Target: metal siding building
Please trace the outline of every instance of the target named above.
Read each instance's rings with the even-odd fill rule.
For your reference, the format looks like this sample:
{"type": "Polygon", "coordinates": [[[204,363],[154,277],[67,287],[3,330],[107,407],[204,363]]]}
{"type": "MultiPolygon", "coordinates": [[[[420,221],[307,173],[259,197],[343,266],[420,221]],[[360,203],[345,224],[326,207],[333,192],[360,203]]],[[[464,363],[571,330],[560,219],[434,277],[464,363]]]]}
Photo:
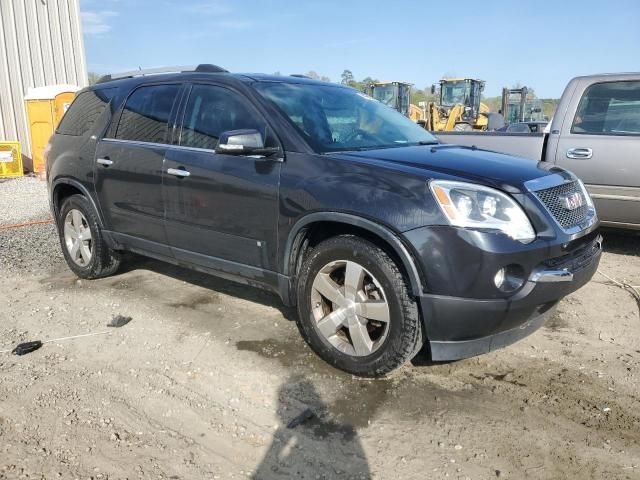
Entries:
{"type": "Polygon", "coordinates": [[[85,56],[80,17],[79,0],[0,0],[0,141],[8,141],[17,140],[21,142],[23,155],[30,158],[31,152],[24,99],[28,88],[59,84],[74,84],[82,87],[88,85],[85,56]]]}

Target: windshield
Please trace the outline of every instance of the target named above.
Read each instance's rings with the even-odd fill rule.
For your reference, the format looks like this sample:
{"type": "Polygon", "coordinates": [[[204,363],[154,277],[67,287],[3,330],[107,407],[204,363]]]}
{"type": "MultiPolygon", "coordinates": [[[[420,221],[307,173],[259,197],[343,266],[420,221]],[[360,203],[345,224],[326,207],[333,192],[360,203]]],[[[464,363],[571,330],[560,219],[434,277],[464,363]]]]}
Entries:
{"type": "Polygon", "coordinates": [[[437,139],[421,127],[401,114],[366,95],[353,89],[338,86],[265,82],[256,84],[256,89],[267,99],[275,103],[284,113],[305,138],[314,151],[321,153],[340,151],[398,147],[412,145],[437,143],[437,139]]]}
{"type": "Polygon", "coordinates": [[[441,87],[442,91],[441,100],[441,104],[445,106],[452,106],[457,104],[461,104],[465,105],[466,91],[466,81],[460,81],[458,82],[451,82],[443,83],[441,87]]]}

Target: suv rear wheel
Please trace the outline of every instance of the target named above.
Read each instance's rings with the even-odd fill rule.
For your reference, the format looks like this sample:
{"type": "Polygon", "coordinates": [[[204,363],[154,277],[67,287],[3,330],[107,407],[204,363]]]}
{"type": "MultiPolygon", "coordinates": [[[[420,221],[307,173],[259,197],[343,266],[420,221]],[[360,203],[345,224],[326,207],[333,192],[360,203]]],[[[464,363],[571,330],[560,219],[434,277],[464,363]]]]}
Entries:
{"type": "Polygon", "coordinates": [[[120,264],[120,257],[119,253],[109,248],[103,239],[96,212],[90,202],[83,195],[74,195],[63,201],[57,220],[57,226],[64,257],[70,269],[78,276],[85,279],[93,279],[108,276],[116,272],[120,264]]]}
{"type": "Polygon", "coordinates": [[[305,340],[316,353],[326,361],[340,369],[359,376],[381,376],[397,368],[412,358],[422,346],[422,329],[416,302],[409,295],[405,280],[397,265],[382,249],[367,241],[354,236],[344,235],[324,241],[314,248],[307,256],[301,269],[297,291],[298,315],[298,326],[305,340]]]}

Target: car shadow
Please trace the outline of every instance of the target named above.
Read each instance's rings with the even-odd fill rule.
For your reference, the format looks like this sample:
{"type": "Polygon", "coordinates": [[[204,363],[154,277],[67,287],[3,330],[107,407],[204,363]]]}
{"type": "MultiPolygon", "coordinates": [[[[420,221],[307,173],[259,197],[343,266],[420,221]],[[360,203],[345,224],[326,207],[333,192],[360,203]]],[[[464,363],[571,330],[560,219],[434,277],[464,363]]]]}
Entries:
{"type": "Polygon", "coordinates": [[[285,319],[292,321],[296,321],[297,313],[295,308],[285,306],[279,296],[274,293],[256,287],[235,282],[184,267],[174,265],[147,257],[133,254],[127,254],[118,273],[125,273],[140,269],[147,270],[157,273],[194,285],[210,290],[232,296],[279,310],[285,319]]]}
{"type": "Polygon", "coordinates": [[[627,231],[612,229],[602,229],[603,241],[603,248],[605,252],[624,255],[640,256],[640,232],[632,231],[627,231]]]}

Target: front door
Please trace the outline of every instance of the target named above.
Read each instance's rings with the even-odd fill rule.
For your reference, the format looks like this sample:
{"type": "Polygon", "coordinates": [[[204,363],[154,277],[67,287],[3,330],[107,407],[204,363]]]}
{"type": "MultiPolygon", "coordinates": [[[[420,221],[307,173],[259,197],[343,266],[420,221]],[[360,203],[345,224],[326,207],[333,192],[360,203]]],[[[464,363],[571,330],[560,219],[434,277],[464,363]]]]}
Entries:
{"type": "Polygon", "coordinates": [[[576,98],[577,108],[575,118],[566,120],[562,127],[556,153],[556,163],[578,175],[585,183],[595,202],[599,218],[606,223],[614,224],[631,224],[640,225],[640,81],[609,81],[594,84],[586,88],[580,99],[576,98]]]}
{"type": "Polygon", "coordinates": [[[207,84],[193,84],[188,94],[178,144],[167,153],[164,172],[164,199],[168,240],[176,258],[218,270],[234,270],[248,266],[263,270],[275,270],[276,260],[278,201],[278,187],[282,159],[219,154],[214,151],[222,132],[243,129],[255,129],[262,133],[267,146],[277,146],[278,143],[260,113],[240,94],[224,87],[207,84]]]}
{"type": "Polygon", "coordinates": [[[180,84],[159,84],[139,87],[130,94],[121,113],[117,127],[111,131],[111,138],[104,138],[98,143],[96,151],[95,180],[96,190],[107,228],[113,232],[119,240],[131,247],[137,247],[159,253],[168,253],[164,224],[164,208],[162,196],[162,173],[164,157],[167,150],[170,132],[168,126],[180,88],[180,84]]]}

